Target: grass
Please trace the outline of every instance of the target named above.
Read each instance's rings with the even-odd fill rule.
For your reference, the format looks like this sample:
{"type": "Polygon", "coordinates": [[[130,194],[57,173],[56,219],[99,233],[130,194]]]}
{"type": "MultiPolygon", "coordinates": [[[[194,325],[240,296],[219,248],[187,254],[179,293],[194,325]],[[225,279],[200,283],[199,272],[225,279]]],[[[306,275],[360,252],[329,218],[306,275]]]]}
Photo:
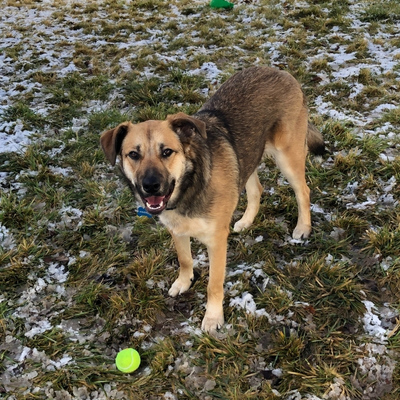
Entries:
{"type": "MultiPolygon", "coordinates": [[[[0,54],[4,60],[3,74],[6,93],[0,103],[0,141],[26,130],[32,133],[32,143],[16,151],[0,152],[0,395],[7,399],[43,398],[222,399],[397,399],[400,394],[400,302],[399,131],[398,2],[318,1],[314,2],[276,1],[237,2],[232,10],[211,9],[206,2],[149,0],[76,3],[8,0],[5,5],[7,32],[0,54]],[[310,106],[310,117],[322,132],[329,152],[320,160],[310,156],[307,162],[307,180],[312,192],[313,235],[304,244],[294,244],[289,238],[296,222],[297,209],[293,193],[270,159],[263,162],[259,176],[265,188],[256,222],[246,232],[229,236],[225,307],[226,325],[215,338],[199,330],[205,307],[208,261],[204,246],[194,241],[192,249],[197,264],[195,282],[191,290],[174,300],[166,294],[176,275],[178,264],[170,235],[156,220],[136,216],[136,205],[116,169],[107,164],[99,145],[99,133],[128,119],[137,122],[181,111],[193,114],[224,80],[237,70],[257,63],[268,64],[291,72],[302,84],[310,106]],[[115,369],[114,357],[121,348],[136,347],[143,356],[138,372],[126,376],[115,369]],[[377,319],[386,333],[384,344],[366,326],[365,318],[377,319]],[[366,313],[366,300],[376,305],[372,316],[366,313]],[[26,17],[35,12],[35,24],[26,17]]],[[[245,209],[245,199],[241,199],[235,221],[245,209]]]]}

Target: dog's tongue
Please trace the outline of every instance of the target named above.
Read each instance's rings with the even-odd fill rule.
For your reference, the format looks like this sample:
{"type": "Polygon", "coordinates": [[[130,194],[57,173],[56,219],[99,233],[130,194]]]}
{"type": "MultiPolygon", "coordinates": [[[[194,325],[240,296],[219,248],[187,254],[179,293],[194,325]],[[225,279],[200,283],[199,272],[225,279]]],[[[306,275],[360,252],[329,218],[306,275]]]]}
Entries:
{"type": "Polygon", "coordinates": [[[147,203],[151,206],[156,206],[162,203],[164,199],[165,196],[150,196],[152,197],[148,197],[145,199],[147,203]]]}

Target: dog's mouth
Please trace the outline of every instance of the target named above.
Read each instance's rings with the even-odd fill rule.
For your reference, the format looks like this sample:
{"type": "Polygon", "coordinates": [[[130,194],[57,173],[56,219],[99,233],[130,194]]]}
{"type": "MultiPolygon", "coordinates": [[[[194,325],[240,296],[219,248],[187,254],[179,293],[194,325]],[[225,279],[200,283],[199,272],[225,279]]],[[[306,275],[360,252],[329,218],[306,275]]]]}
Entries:
{"type": "Polygon", "coordinates": [[[174,188],[174,181],[171,185],[171,186],[170,190],[167,195],[161,196],[155,196],[143,197],[144,204],[146,209],[149,213],[153,215],[157,215],[161,213],[167,206],[169,200],[173,192],[174,188]]]}

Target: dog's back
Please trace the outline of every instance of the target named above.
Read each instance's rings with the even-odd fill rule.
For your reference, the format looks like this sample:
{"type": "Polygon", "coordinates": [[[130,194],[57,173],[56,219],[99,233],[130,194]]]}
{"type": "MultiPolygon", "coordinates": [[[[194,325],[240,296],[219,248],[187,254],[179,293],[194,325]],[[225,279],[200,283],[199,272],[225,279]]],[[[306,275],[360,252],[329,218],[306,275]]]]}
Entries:
{"type": "Polygon", "coordinates": [[[205,120],[214,117],[225,127],[228,138],[234,148],[238,158],[240,174],[240,185],[243,185],[254,170],[259,164],[264,154],[268,150],[268,146],[280,146],[279,138],[280,132],[288,126],[296,126],[296,130],[291,130],[290,134],[298,136],[286,138],[294,142],[307,144],[311,151],[321,153],[324,143],[321,134],[310,124],[301,131],[308,119],[304,96],[299,83],[289,73],[273,68],[256,66],[246,69],[236,74],[223,84],[217,91],[203,106],[195,116],[205,120]],[[261,144],[265,144],[264,148],[261,144]]]}

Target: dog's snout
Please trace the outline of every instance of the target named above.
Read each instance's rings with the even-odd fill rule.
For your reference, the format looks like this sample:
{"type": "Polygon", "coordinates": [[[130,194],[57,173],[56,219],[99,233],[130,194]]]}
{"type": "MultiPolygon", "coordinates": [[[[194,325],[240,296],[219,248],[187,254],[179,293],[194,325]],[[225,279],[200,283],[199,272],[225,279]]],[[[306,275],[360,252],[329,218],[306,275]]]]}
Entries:
{"type": "Polygon", "coordinates": [[[151,194],[153,195],[158,193],[160,189],[161,185],[159,177],[155,175],[149,175],[143,178],[142,185],[143,189],[146,193],[151,194]]]}

